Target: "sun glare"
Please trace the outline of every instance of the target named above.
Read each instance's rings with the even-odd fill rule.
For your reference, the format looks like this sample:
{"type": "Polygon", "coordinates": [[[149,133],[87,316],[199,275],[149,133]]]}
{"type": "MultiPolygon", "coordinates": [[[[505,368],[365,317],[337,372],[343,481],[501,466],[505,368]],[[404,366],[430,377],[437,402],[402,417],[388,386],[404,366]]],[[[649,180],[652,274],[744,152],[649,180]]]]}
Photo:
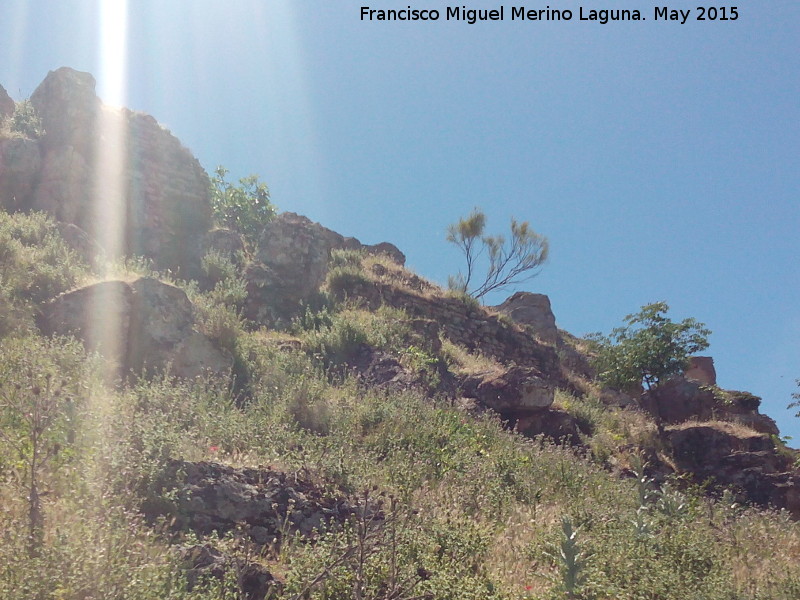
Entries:
{"type": "MultiPolygon", "coordinates": [[[[127,122],[121,109],[106,106],[99,113],[96,126],[93,172],[94,235],[106,252],[109,259],[117,260],[124,256],[127,207],[127,153],[128,141],[127,122]]],[[[99,31],[100,95],[105,105],[125,106],[127,79],[127,64],[128,8],[126,0],[102,0],[100,7],[99,31]]],[[[101,344],[110,356],[121,356],[122,324],[113,316],[121,314],[111,306],[92,306],[95,323],[101,344]]],[[[95,303],[107,304],[108,299],[96,298],[95,303]]]]}

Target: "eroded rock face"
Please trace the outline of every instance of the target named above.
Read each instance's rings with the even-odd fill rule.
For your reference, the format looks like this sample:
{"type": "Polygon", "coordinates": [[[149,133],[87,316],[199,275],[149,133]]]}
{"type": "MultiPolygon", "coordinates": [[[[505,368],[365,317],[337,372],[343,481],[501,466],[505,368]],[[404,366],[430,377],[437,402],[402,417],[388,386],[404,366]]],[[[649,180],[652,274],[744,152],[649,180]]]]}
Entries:
{"type": "Polygon", "coordinates": [[[662,423],[673,424],[680,423],[691,419],[708,420],[712,418],[717,402],[713,390],[706,388],[699,382],[688,380],[684,377],[673,377],[652,390],[644,393],[641,398],[641,404],[644,409],[662,423]]]}
{"type": "Polygon", "coordinates": [[[161,493],[146,499],[143,508],[144,515],[153,520],[161,516],[173,519],[176,529],[189,529],[202,536],[216,532],[222,535],[238,526],[245,526],[253,542],[263,545],[281,541],[283,534],[295,532],[308,538],[322,526],[332,522],[342,523],[355,509],[344,497],[333,497],[311,482],[270,469],[235,468],[211,462],[192,462],[172,460],[162,476],[161,493]]]}
{"type": "Polygon", "coordinates": [[[354,238],[346,238],[301,215],[285,211],[268,224],[260,238],[255,263],[249,266],[244,276],[247,283],[248,299],[245,308],[245,317],[261,324],[273,324],[288,321],[299,312],[302,303],[313,297],[326,279],[331,252],[335,249],[360,249],[368,252],[385,254],[394,260],[404,262],[405,257],[396,247],[386,242],[372,246],[365,246],[354,238]]]}
{"type": "Polygon", "coordinates": [[[0,206],[9,211],[16,211],[28,208],[39,180],[42,163],[41,149],[38,141],[18,138],[0,140],[0,206]]]}
{"type": "Polygon", "coordinates": [[[757,432],[778,435],[779,431],[775,421],[769,417],[758,412],[761,401],[759,397],[747,392],[714,389],[696,380],[688,379],[684,376],[674,377],[655,388],[643,394],[640,399],[640,405],[662,424],[676,424],[691,420],[709,420],[714,419],[733,422],[752,428],[757,432]]]}
{"type": "Polygon", "coordinates": [[[181,143],[151,117],[126,110],[104,107],[95,94],[95,80],[90,74],[63,68],[50,72],[31,97],[31,102],[42,121],[46,135],[37,140],[0,140],[0,206],[10,210],[42,210],[62,222],[72,224],[84,230],[95,240],[102,240],[109,225],[101,216],[108,203],[117,202],[124,223],[119,245],[124,253],[141,255],[152,258],[157,267],[175,270],[189,277],[198,275],[203,237],[211,223],[209,179],[199,163],[181,143]],[[121,162],[117,198],[104,178],[108,170],[108,157],[118,155],[121,162]]]}
{"type": "Polygon", "coordinates": [[[107,281],[90,285],[62,295],[46,304],[42,309],[40,328],[46,334],[73,335],[82,340],[87,349],[98,352],[119,366],[118,374],[157,370],[171,362],[171,372],[180,377],[191,378],[204,372],[227,373],[232,365],[232,359],[213,345],[210,340],[193,328],[194,322],[193,306],[184,292],[180,289],[151,278],[140,278],[133,281],[107,281]]]}
{"type": "Polygon", "coordinates": [[[517,292],[507,299],[500,305],[493,308],[507,315],[519,323],[527,325],[532,329],[540,340],[550,343],[556,343],[558,336],[558,332],[548,295],[526,292],[517,292]]]}
{"type": "Polygon", "coordinates": [[[516,427],[519,432],[528,437],[543,435],[557,442],[564,442],[570,445],[579,445],[581,441],[579,424],[573,416],[563,410],[551,409],[521,417],[517,422],[516,427]]]}
{"type": "Polygon", "coordinates": [[[325,278],[331,250],[343,243],[344,238],[303,216],[292,213],[282,213],[269,223],[260,239],[260,245],[257,259],[271,271],[271,285],[280,288],[285,297],[299,300],[305,298],[320,287],[325,278]]]}
{"type": "Polygon", "coordinates": [[[63,66],[55,71],[51,71],[30,97],[30,101],[36,110],[46,133],[43,139],[46,148],[73,146],[87,157],[92,150],[92,140],[101,103],[95,93],[95,79],[91,74],[74,70],[63,66]]]}
{"type": "Polygon", "coordinates": [[[682,471],[691,473],[699,483],[708,480],[720,488],[729,488],[742,495],[744,500],[765,507],[786,508],[796,518],[800,517],[800,478],[793,468],[794,455],[790,451],[778,452],[773,441],[768,435],[736,431],[731,426],[722,424],[700,424],[667,430],[667,438],[672,448],[672,455],[676,466],[682,471]]]}
{"type": "Polygon", "coordinates": [[[684,375],[686,379],[696,381],[702,385],[711,386],[717,383],[713,357],[695,356],[689,358],[689,366],[684,375]]]}
{"type": "Polygon", "coordinates": [[[4,87],[0,85],[0,121],[4,118],[13,115],[15,108],[15,104],[14,100],[10,97],[4,87]]]}

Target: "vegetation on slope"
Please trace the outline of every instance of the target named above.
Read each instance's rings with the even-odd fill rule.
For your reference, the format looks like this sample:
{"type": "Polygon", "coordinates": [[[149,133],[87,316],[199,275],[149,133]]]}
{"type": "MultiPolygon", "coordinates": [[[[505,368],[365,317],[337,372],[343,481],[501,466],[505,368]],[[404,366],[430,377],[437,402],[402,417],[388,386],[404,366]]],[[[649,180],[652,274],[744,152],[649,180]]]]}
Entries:
{"type": "MultiPolygon", "coordinates": [[[[391,391],[366,388],[340,367],[358,343],[365,342],[400,356],[409,369],[433,375],[432,360],[463,370],[491,368],[493,362],[445,340],[437,350],[411,332],[401,311],[388,307],[375,311],[325,297],[287,332],[277,333],[245,323],[238,312],[243,294],[240,269],[218,256],[206,258],[207,282],[181,282],[197,307],[201,329],[236,357],[232,376],[179,381],[166,374],[125,384],[101,378],[98,360],[71,339],[43,339],[33,325],[38,303],[88,278],[88,269],[62,247],[53,225],[44,216],[0,215],[2,298],[14,311],[0,313],[4,326],[0,334],[0,533],[0,598],[170,600],[243,598],[240,564],[261,564],[277,579],[273,599],[556,599],[792,599],[800,597],[800,528],[784,513],[755,510],[676,480],[657,486],[646,476],[639,449],[656,445],[654,426],[642,413],[605,407],[596,398],[559,392],[557,404],[583,420],[591,432],[582,448],[522,437],[489,414],[471,414],[420,390],[391,391]],[[287,529],[272,543],[254,545],[242,529],[201,539],[189,530],[176,530],[169,519],[145,519],[143,505],[174,500],[159,482],[173,459],[218,462],[238,467],[268,465],[298,480],[312,479],[326,493],[348,496],[359,509],[343,526],[331,525],[306,538],[287,529]],[[202,577],[191,584],[180,549],[209,543],[237,560],[224,578],[202,577]],[[38,508],[32,518],[31,487],[37,488],[38,508]]],[[[374,277],[369,257],[338,256],[328,285],[344,277],[374,277]]],[[[146,270],[142,262],[117,268],[146,270]]],[[[414,287],[412,276],[395,274],[414,287]]]]}

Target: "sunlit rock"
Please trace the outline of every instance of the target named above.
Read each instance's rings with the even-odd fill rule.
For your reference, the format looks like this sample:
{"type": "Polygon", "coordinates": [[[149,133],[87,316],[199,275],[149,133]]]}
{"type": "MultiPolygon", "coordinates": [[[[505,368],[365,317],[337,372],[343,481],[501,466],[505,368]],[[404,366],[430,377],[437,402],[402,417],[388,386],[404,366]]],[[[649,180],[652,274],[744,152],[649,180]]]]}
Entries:
{"type": "Polygon", "coordinates": [[[232,365],[231,357],[219,349],[206,336],[194,329],[194,309],[186,294],[181,289],[151,278],[139,278],[133,281],[106,281],[90,285],[62,295],[46,304],[41,310],[40,327],[46,334],[75,335],[90,350],[98,352],[116,366],[115,374],[121,374],[159,371],[169,367],[172,374],[188,378],[207,372],[228,373],[232,365]]]}
{"type": "Polygon", "coordinates": [[[559,337],[554,315],[552,311],[550,301],[547,295],[527,292],[517,292],[494,309],[507,315],[517,322],[529,326],[540,340],[550,343],[555,343],[559,337]]]}

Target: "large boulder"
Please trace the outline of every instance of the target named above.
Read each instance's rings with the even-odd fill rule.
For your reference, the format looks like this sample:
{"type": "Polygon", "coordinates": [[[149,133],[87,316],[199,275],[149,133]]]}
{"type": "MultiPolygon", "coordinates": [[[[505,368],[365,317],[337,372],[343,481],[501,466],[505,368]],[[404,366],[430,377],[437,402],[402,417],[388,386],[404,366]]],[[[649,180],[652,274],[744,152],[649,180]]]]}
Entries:
{"type": "Polygon", "coordinates": [[[4,118],[12,116],[15,110],[15,104],[14,100],[10,97],[4,87],[0,84],[0,123],[4,118]]]}
{"type": "Polygon", "coordinates": [[[231,357],[215,347],[208,338],[194,329],[193,306],[184,292],[180,289],[151,278],[139,278],[133,281],[106,281],[90,285],[62,295],[46,304],[42,309],[39,325],[46,334],[75,335],[90,350],[98,352],[117,366],[116,375],[161,369],[170,363],[172,373],[180,377],[191,378],[204,372],[227,373],[233,365],[231,357]]]}
{"type": "Polygon", "coordinates": [[[529,326],[540,340],[550,343],[556,343],[558,336],[558,331],[548,295],[526,292],[517,292],[503,302],[494,309],[510,317],[517,322],[529,326]]]}
{"type": "Polygon", "coordinates": [[[481,372],[466,377],[462,383],[462,395],[468,398],[475,398],[485,407],[493,409],[507,419],[515,419],[533,413],[544,411],[552,405],[554,400],[554,387],[539,377],[532,368],[513,366],[502,370],[481,372]]]}

